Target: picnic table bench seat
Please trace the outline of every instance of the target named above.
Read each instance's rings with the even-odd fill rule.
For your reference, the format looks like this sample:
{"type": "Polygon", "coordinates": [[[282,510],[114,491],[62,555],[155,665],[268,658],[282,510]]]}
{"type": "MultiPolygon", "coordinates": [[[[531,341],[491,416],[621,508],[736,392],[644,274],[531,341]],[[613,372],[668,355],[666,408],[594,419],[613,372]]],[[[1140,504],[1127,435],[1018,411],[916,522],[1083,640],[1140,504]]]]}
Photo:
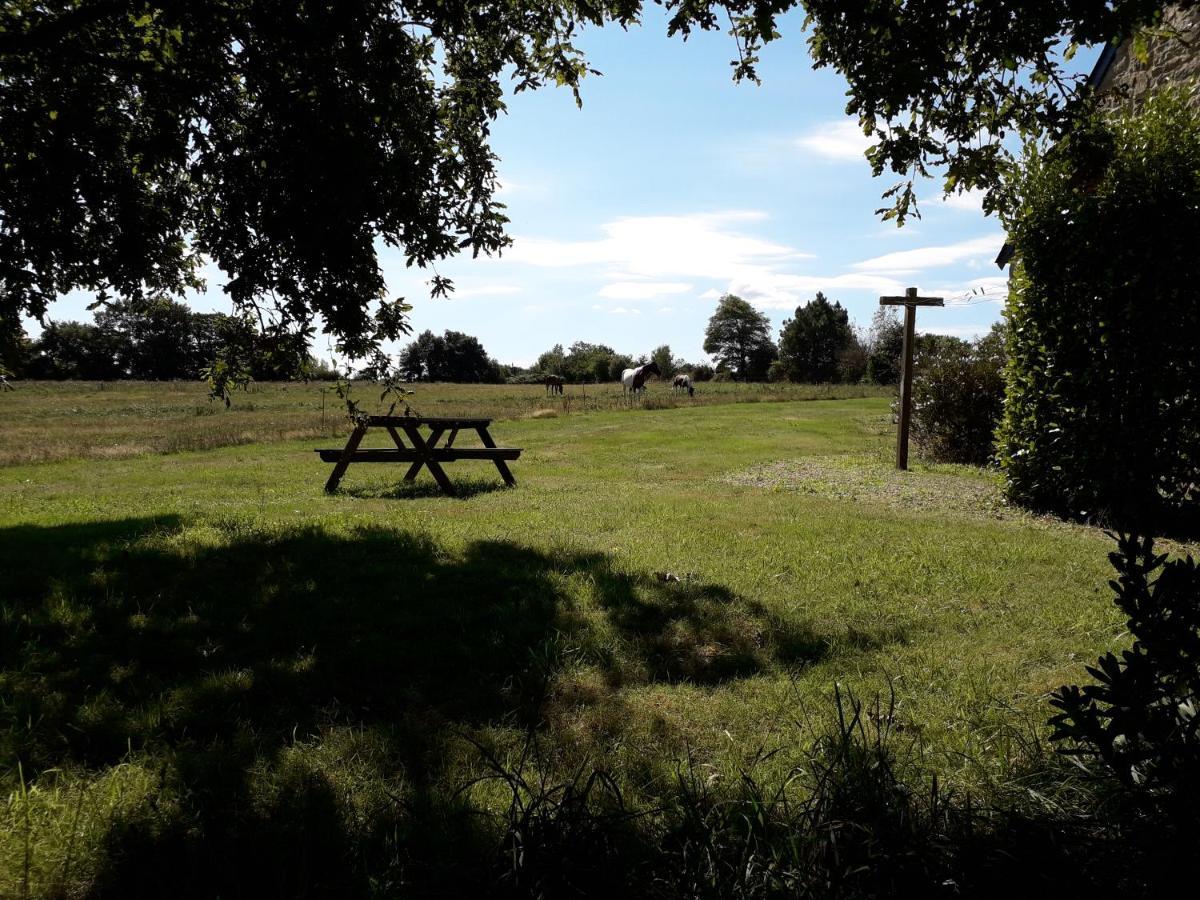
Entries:
{"type": "MultiPolygon", "coordinates": [[[[520,448],[441,448],[431,449],[430,456],[438,462],[451,462],[467,459],[485,459],[517,460],[522,452],[520,448]]],[[[355,449],[352,461],[356,463],[368,462],[375,463],[415,462],[426,457],[414,449],[392,449],[388,448],[376,449],[355,449]]],[[[342,448],[315,449],[323,462],[334,463],[340,461],[344,452],[342,448]]]]}
{"type": "Polygon", "coordinates": [[[498,447],[488,431],[491,418],[393,416],[373,415],[360,418],[343,449],[323,448],[315,450],[321,460],[335,465],[324,490],[330,493],[335,491],[348,465],[355,462],[374,463],[410,463],[410,468],[404,477],[406,481],[413,481],[422,467],[427,467],[443,492],[453,496],[455,491],[441,464],[463,460],[491,460],[506,483],[515,487],[516,481],[505,462],[520,458],[521,448],[498,447]],[[396,448],[380,448],[359,449],[360,443],[369,427],[383,427],[392,438],[396,448]],[[476,431],[484,447],[454,447],[453,443],[461,430],[476,431]],[[444,444],[438,447],[438,441],[449,432],[444,444]],[[429,430],[428,437],[421,435],[421,427],[429,430]]]}

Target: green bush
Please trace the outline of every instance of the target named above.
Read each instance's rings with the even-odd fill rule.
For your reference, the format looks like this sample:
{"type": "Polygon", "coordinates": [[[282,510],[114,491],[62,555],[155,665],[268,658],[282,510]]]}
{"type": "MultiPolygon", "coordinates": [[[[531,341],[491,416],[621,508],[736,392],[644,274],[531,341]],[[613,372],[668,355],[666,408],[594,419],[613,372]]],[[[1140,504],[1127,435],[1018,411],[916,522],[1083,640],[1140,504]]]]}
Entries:
{"type": "Polygon", "coordinates": [[[1124,527],[1156,531],[1194,527],[1200,471],[1200,356],[1196,352],[1200,307],[1196,297],[1200,266],[1195,237],[1200,233],[1200,116],[1174,92],[1152,98],[1140,113],[1090,117],[1050,152],[1027,154],[1023,170],[1014,183],[1006,222],[1016,251],[1008,316],[1011,329],[1006,408],[1000,435],[1000,459],[1009,499],[1033,509],[1124,527]]]}
{"type": "Polygon", "coordinates": [[[1127,617],[1134,644],[1118,656],[1109,652],[1087,671],[1096,679],[1091,685],[1062,687],[1052,695],[1051,703],[1062,712],[1051,720],[1055,737],[1073,755],[1099,760],[1121,783],[1171,814],[1171,819],[1192,824],[1199,822],[1200,786],[1200,569],[1190,556],[1167,561],[1166,556],[1155,554],[1152,539],[1123,536],[1110,558],[1120,578],[1112,583],[1117,605],[1127,617]]]}
{"type": "Polygon", "coordinates": [[[914,369],[912,433],[920,454],[935,461],[984,465],[993,457],[995,432],[1003,410],[1005,357],[1004,352],[1004,326],[998,323],[988,335],[973,343],[951,338],[920,342],[914,369]]]}

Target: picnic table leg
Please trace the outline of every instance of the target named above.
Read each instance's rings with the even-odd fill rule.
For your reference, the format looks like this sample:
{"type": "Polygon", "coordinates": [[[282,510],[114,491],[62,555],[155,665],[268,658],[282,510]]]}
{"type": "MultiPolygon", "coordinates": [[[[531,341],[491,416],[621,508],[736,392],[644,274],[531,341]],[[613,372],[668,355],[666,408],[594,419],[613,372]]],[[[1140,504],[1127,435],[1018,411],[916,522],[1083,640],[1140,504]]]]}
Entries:
{"type": "Polygon", "coordinates": [[[346,444],[341,457],[336,464],[325,486],[325,493],[334,493],[367,429],[366,424],[360,423],[355,427],[346,444]]]}
{"type": "Polygon", "coordinates": [[[398,433],[393,426],[389,425],[385,427],[392,438],[397,447],[402,450],[407,449],[403,441],[398,433]]]}
{"type": "MultiPolygon", "coordinates": [[[[510,486],[516,486],[515,478],[504,460],[499,459],[495,459],[494,462],[499,472],[506,483],[510,486]]],[[[480,426],[476,429],[482,442],[486,448],[496,448],[496,444],[490,435],[486,426],[480,426]]]]}
{"type": "MultiPolygon", "coordinates": [[[[416,426],[405,427],[405,431],[408,435],[410,440],[414,444],[414,448],[419,452],[427,445],[421,438],[416,426]]],[[[426,463],[426,459],[420,459],[411,464],[404,477],[404,481],[414,481],[420,470],[426,463]]],[[[430,444],[440,436],[441,430],[431,430],[430,439],[430,444]]]]}
{"type": "Polygon", "coordinates": [[[404,428],[418,452],[422,453],[424,458],[413,464],[406,476],[406,480],[412,480],[423,465],[428,467],[431,474],[443,492],[450,496],[457,496],[454,487],[441,465],[432,458],[432,451],[435,447],[437,441],[444,432],[444,429],[432,429],[428,440],[422,439],[416,426],[404,428]]]}

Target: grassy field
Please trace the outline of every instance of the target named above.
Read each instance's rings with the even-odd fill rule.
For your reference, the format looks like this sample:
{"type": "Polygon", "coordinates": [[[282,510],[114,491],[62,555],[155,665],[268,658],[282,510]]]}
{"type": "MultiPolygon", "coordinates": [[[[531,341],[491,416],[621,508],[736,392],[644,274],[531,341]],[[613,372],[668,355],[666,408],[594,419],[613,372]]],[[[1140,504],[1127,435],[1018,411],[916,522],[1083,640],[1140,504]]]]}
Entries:
{"type": "MultiPolygon", "coordinates": [[[[229,408],[210,399],[206,385],[196,382],[20,382],[16,390],[0,392],[0,466],[74,458],[110,459],[274,441],[336,436],[346,433],[344,406],[332,383],[253,383],[247,391],[236,393],[229,408]]],[[[407,401],[421,414],[486,416],[509,419],[622,409],[692,408],[724,403],[883,397],[892,389],[861,385],[820,385],[704,383],[691,398],[674,394],[669,385],[656,380],[632,405],[618,384],[569,385],[562,396],[552,397],[539,385],[485,385],[421,384],[407,401]]],[[[353,385],[352,394],[365,411],[384,411],[376,386],[366,383],[353,385]]]]}
{"type": "Polygon", "coordinates": [[[718,784],[753,762],[763,778],[784,777],[828,713],[835,683],[862,696],[895,690],[895,727],[952,784],[977,787],[1021,767],[1022,740],[1046,719],[1045,691],[1082,675],[1082,664],[1123,640],[1107,587],[1109,540],[1098,531],[1025,517],[1002,507],[990,474],[951,466],[893,472],[886,397],[809,402],[713,403],[725,390],[671,409],[615,409],[611,395],[553,418],[528,416],[548,404],[539,389],[443,388],[416,397],[421,412],[493,411],[499,443],[524,447],[511,491],[481,465],[459,463],[449,469],[468,496],[450,500],[381,466],[352,466],[337,497],[321,494],[328,467],[315,460],[310,438],[342,427],[314,424],[316,388],[263,387],[243,408],[211,414],[198,388],[41,386],[0,398],[5,468],[0,469],[0,751],[7,804],[0,808],[0,895],[301,896],[340,884],[347,893],[391,894],[452,878],[468,847],[485,846],[506,797],[502,783],[477,781],[488,755],[512,762],[536,735],[538,771],[554,776],[601,764],[625,795],[654,804],[685,766],[718,784]],[[238,434],[270,442],[166,453],[203,444],[207,425],[231,445],[238,434]],[[109,439],[156,455],[96,452],[109,439]],[[11,464],[59,444],[52,463],[11,464]]]}

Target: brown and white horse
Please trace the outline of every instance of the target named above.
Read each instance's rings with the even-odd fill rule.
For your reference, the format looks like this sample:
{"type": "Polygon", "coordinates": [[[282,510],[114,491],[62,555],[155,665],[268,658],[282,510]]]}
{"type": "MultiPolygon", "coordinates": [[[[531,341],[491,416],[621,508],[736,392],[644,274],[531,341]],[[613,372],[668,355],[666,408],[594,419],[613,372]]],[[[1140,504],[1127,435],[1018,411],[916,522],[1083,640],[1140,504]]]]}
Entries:
{"type": "Polygon", "coordinates": [[[562,394],[564,387],[564,379],[556,375],[550,374],[545,376],[544,382],[547,394],[562,394]]]}
{"type": "Polygon", "coordinates": [[[661,376],[661,372],[656,364],[652,361],[644,365],[634,368],[625,369],[622,374],[623,393],[639,393],[645,391],[645,383],[650,374],[661,376]]]}
{"type": "Polygon", "coordinates": [[[673,390],[677,393],[685,392],[690,396],[694,396],[694,388],[691,377],[686,374],[676,375],[673,381],[673,390]]]}

